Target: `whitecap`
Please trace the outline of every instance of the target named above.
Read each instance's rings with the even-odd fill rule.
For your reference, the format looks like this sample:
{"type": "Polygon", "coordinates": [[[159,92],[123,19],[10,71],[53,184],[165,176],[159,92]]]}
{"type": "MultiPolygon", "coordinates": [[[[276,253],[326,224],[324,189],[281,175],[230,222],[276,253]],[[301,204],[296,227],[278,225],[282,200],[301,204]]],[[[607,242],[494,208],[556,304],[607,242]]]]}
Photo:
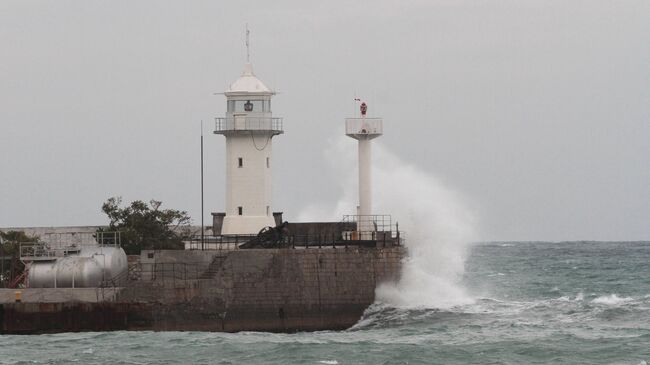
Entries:
{"type": "Polygon", "coordinates": [[[602,296],[598,297],[591,301],[595,304],[600,304],[614,306],[622,304],[633,300],[633,298],[629,297],[619,297],[615,294],[610,294],[612,295],[602,296]]]}
{"type": "Polygon", "coordinates": [[[339,364],[337,360],[323,360],[319,361],[319,363],[333,365],[339,364]]]}

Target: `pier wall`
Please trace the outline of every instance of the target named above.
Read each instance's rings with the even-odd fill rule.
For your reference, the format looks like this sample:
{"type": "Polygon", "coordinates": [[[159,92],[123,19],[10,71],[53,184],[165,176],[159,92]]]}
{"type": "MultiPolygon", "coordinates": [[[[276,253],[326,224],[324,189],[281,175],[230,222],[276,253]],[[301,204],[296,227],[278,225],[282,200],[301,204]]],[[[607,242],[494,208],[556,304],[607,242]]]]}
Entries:
{"type": "Polygon", "coordinates": [[[343,329],[355,324],[375,298],[375,288],[382,282],[397,280],[401,269],[401,260],[405,253],[402,247],[380,248],[349,247],[344,248],[274,249],[258,249],[219,251],[143,251],[140,258],[141,278],[118,290],[113,300],[100,303],[65,302],[50,303],[46,311],[37,308],[43,303],[19,303],[3,304],[0,333],[25,333],[87,330],[138,329],[160,330],[253,331],[289,332],[307,330],[343,329]],[[57,316],[61,316],[61,328],[52,328],[57,316]],[[175,263],[172,274],[168,269],[160,270],[170,263],[175,263]],[[80,322],[70,321],[69,316],[79,316],[80,322]],[[48,326],[34,324],[37,319],[48,326]],[[192,274],[192,270],[200,270],[200,274],[192,274]],[[65,323],[74,323],[75,327],[68,327],[65,323]]]}

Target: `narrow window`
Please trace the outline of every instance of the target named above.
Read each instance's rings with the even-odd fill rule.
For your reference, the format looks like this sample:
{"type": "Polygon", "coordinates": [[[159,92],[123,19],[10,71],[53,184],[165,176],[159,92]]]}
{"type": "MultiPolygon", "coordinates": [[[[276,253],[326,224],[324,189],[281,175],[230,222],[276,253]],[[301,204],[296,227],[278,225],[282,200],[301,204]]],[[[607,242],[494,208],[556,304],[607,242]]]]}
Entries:
{"type": "Polygon", "coordinates": [[[243,158],[239,157],[238,160],[238,167],[241,168],[243,167],[243,158]]]}
{"type": "Polygon", "coordinates": [[[268,206],[266,206],[266,215],[269,216],[270,214],[270,207],[268,206]]]}
{"type": "Polygon", "coordinates": [[[270,158],[268,157],[266,157],[266,167],[269,168],[270,168],[270,158]]]}
{"type": "Polygon", "coordinates": [[[238,215],[241,215],[239,216],[243,215],[243,207],[239,206],[238,209],[238,215]]]}

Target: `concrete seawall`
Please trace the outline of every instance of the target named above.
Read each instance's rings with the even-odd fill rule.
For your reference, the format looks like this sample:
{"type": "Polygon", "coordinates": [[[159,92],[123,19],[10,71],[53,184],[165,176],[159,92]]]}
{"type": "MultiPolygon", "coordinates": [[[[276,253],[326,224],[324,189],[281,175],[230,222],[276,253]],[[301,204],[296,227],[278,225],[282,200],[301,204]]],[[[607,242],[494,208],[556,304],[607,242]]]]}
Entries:
{"type": "Polygon", "coordinates": [[[5,303],[0,308],[0,332],[5,333],[26,333],[124,329],[129,330],[153,330],[260,331],[290,332],[305,330],[343,329],[354,325],[368,306],[374,302],[376,286],[383,282],[397,280],[401,269],[401,260],[405,253],[403,247],[377,248],[349,247],[345,248],[261,249],[218,251],[143,251],[140,258],[138,280],[130,281],[126,286],[118,288],[99,303],[77,299],[46,303],[44,299],[31,303],[24,294],[24,303],[5,303]]]}

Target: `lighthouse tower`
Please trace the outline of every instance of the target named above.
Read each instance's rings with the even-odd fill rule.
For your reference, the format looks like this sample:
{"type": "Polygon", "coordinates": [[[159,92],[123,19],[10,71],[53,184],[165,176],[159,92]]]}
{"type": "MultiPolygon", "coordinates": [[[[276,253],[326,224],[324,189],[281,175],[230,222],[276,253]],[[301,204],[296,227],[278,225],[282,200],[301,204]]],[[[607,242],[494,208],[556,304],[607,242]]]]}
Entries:
{"type": "Polygon", "coordinates": [[[275,225],[271,209],[272,193],[272,137],[283,133],[281,118],[272,118],[271,99],[275,93],[268,88],[255,76],[251,63],[247,61],[241,76],[228,87],[224,94],[227,101],[226,114],[224,118],[216,118],[214,133],[224,135],[226,139],[226,209],[221,228],[221,235],[250,234],[257,234],[262,228],[275,225]]]}
{"type": "Polygon", "coordinates": [[[372,189],[371,174],[371,140],[383,135],[383,122],[381,118],[366,118],[367,104],[363,101],[360,106],[361,118],[346,118],[346,135],[359,141],[358,142],[359,199],[357,223],[357,229],[360,239],[372,239],[373,233],[376,229],[376,223],[372,213],[372,198],[371,193],[372,189]]]}

